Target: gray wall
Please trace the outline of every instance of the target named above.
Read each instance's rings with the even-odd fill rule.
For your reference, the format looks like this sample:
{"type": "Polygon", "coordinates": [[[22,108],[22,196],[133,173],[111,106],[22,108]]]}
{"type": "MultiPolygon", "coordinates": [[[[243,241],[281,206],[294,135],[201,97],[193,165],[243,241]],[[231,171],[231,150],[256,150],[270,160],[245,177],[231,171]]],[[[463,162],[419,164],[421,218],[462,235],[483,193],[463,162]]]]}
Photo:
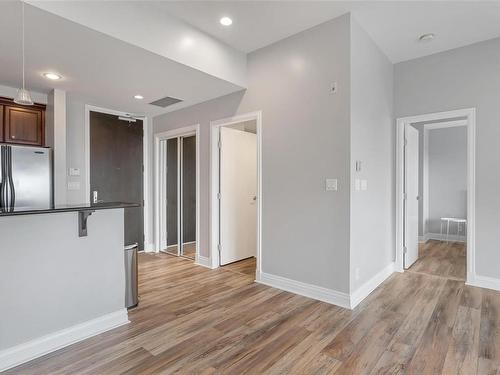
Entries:
{"type": "Polygon", "coordinates": [[[200,123],[201,127],[200,143],[201,161],[201,254],[207,257],[209,250],[209,121],[262,109],[263,117],[262,148],[263,162],[262,264],[264,272],[344,292],[349,292],[349,194],[350,48],[350,16],[346,15],[251,53],[248,57],[248,90],[220,98],[155,118],[154,131],[159,132],[200,123]],[[325,179],[330,177],[339,179],[339,192],[325,192],[325,179]],[[337,81],[338,93],[330,94],[330,84],[337,81]]]}
{"type": "Polygon", "coordinates": [[[351,19],[351,145],[351,190],[350,229],[351,292],[355,290],[385,267],[394,261],[394,148],[393,103],[393,65],[355,20],[351,19]],[[355,179],[365,179],[368,183],[367,191],[355,191],[355,179]],[[355,160],[363,161],[360,173],[355,171],[355,160]]]}
{"type": "MultiPolygon", "coordinates": [[[[449,217],[466,218],[467,192],[467,127],[455,127],[453,128],[448,128],[429,130],[428,140],[429,140],[428,152],[429,164],[429,207],[428,230],[431,233],[440,233],[440,217],[449,217]]],[[[453,226],[453,233],[457,229],[453,226]]]]}
{"type": "Polygon", "coordinates": [[[476,271],[477,275],[500,278],[500,254],[497,243],[497,235],[500,224],[500,196],[497,189],[500,184],[500,176],[497,172],[500,159],[500,148],[497,143],[500,138],[500,64],[500,38],[422,58],[400,63],[395,65],[395,117],[400,117],[472,107],[477,108],[476,119],[476,195],[475,199],[476,211],[476,271]]]}
{"type": "Polygon", "coordinates": [[[0,270],[0,350],[67,328],[124,308],[124,293],[125,279],[123,263],[123,234],[124,222],[123,209],[95,212],[88,220],[88,237],[78,238],[78,216],[77,212],[6,217],[0,218],[0,238],[2,238],[0,270]]]}

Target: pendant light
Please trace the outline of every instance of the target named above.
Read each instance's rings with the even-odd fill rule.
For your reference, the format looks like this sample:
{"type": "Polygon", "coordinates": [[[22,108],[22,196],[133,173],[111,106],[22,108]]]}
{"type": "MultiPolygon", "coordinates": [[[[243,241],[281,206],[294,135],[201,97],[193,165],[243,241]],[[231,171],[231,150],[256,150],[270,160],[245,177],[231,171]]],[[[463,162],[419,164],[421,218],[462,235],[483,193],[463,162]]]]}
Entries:
{"type": "Polygon", "coordinates": [[[22,0],[22,58],[22,88],[18,90],[16,98],[14,100],[15,103],[22,105],[32,105],[34,104],[32,100],[31,95],[29,91],[25,89],[25,25],[24,4],[24,0],[22,0]]]}

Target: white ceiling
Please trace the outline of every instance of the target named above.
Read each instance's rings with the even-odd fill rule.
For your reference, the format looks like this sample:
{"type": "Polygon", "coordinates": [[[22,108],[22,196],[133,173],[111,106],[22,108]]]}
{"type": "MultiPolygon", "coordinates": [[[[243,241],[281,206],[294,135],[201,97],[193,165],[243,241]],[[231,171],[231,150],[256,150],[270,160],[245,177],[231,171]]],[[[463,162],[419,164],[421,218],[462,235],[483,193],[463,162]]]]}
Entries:
{"type": "MultiPolygon", "coordinates": [[[[229,82],[133,45],[70,21],[32,6],[26,4],[26,85],[30,90],[47,93],[54,88],[65,90],[73,97],[80,98],[89,104],[116,110],[140,114],[155,115],[194,104],[241,90],[241,87],[229,82]],[[166,96],[171,96],[185,100],[165,109],[146,104],[166,96]],[[41,75],[48,71],[54,71],[65,77],[60,81],[49,81],[41,75]],[[145,99],[141,102],[132,97],[136,94],[142,94],[145,99]]],[[[0,84],[19,88],[21,82],[21,21],[20,2],[14,1],[0,2],[0,84]]]]}
{"type": "Polygon", "coordinates": [[[167,1],[154,4],[245,53],[252,51],[351,11],[355,18],[394,63],[404,61],[500,36],[500,1],[349,1],[167,1]],[[429,43],[422,43],[417,41],[418,36],[429,32],[436,33],[436,39],[429,43]],[[233,25],[225,28],[217,22],[223,15],[233,18],[233,25]]]}

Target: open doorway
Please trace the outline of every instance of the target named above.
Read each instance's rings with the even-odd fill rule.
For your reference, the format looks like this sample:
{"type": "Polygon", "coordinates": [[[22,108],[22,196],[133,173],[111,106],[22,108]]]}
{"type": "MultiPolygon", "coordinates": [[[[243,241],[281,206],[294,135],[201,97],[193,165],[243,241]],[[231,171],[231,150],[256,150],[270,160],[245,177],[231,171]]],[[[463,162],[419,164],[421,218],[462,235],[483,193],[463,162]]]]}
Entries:
{"type": "Polygon", "coordinates": [[[212,209],[212,247],[211,251],[212,267],[224,266],[226,269],[254,276],[260,268],[260,222],[261,202],[260,173],[261,169],[260,144],[261,127],[260,112],[249,114],[221,120],[211,123],[212,159],[211,167],[212,209]]]}
{"type": "Polygon", "coordinates": [[[199,134],[198,126],[194,126],[163,133],[156,135],[155,144],[157,168],[156,195],[156,218],[158,235],[157,242],[157,250],[168,254],[182,257],[197,261],[199,257],[199,152],[198,140],[199,134]]]}
{"type": "Polygon", "coordinates": [[[398,152],[397,159],[398,205],[397,239],[398,243],[397,262],[400,269],[458,280],[469,280],[469,275],[473,274],[474,258],[473,230],[474,226],[474,144],[475,115],[474,110],[460,110],[398,119],[398,152]]]}

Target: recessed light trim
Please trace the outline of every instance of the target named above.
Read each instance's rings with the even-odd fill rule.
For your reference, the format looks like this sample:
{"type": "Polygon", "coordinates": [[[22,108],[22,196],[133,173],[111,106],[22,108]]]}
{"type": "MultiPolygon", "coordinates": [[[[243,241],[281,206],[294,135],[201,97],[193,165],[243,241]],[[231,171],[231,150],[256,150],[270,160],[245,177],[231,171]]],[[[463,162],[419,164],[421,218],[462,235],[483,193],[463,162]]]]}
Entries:
{"type": "Polygon", "coordinates": [[[51,80],[59,80],[63,77],[62,76],[56,73],[50,72],[48,72],[43,74],[44,77],[51,80]]]}
{"type": "Polygon", "coordinates": [[[220,19],[220,21],[221,25],[225,26],[229,26],[232,25],[233,22],[231,18],[226,16],[225,16],[220,19]]]}
{"type": "Polygon", "coordinates": [[[142,95],[138,94],[134,96],[135,99],[140,100],[144,99],[144,97],[142,95]]]}
{"type": "Polygon", "coordinates": [[[423,42],[427,42],[433,40],[435,38],[435,34],[433,33],[427,33],[420,36],[418,37],[419,41],[423,42]]]}

